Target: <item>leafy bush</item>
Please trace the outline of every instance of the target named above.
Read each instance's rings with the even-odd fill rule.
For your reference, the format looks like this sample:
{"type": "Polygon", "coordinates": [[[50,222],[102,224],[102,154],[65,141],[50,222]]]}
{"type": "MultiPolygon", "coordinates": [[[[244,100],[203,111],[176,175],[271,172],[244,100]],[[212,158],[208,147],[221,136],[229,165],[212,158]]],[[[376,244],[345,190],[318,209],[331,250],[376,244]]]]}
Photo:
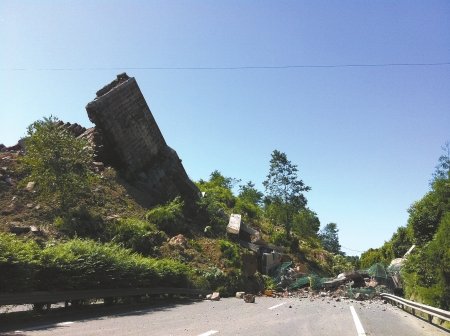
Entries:
{"type": "Polygon", "coordinates": [[[219,171],[215,170],[210,175],[209,181],[205,181],[201,180],[197,183],[198,188],[203,192],[205,192],[208,198],[213,199],[217,202],[218,206],[224,209],[230,208],[230,209],[234,207],[236,200],[231,190],[233,186],[238,180],[232,179],[234,178],[224,177],[219,171]]]}
{"type": "Polygon", "coordinates": [[[190,270],[188,266],[184,264],[174,260],[168,259],[151,259],[151,266],[156,272],[158,276],[159,282],[156,284],[159,286],[168,287],[172,286],[179,287],[185,287],[189,286],[189,276],[190,270]]]}
{"type": "Polygon", "coordinates": [[[27,241],[18,238],[12,234],[0,233],[0,292],[29,291],[33,289],[35,276],[40,266],[40,248],[33,240],[27,241]]]}
{"type": "Polygon", "coordinates": [[[276,284],[274,280],[270,276],[266,275],[262,275],[264,283],[264,288],[268,290],[272,290],[276,288],[276,284]]]}
{"type": "Polygon", "coordinates": [[[28,127],[28,136],[25,140],[26,153],[22,159],[24,165],[30,174],[27,180],[36,182],[36,190],[41,198],[48,200],[53,200],[56,207],[64,211],[79,203],[82,197],[86,196],[89,189],[91,172],[89,166],[92,161],[92,150],[88,143],[85,139],[76,138],[67,130],[59,125],[57,118],[50,117],[35,122],[28,127]]]}
{"type": "Polygon", "coordinates": [[[84,206],[80,206],[70,210],[63,216],[58,216],[54,221],[54,225],[62,232],[70,237],[82,237],[91,238],[95,237],[98,238],[103,236],[105,229],[105,225],[101,217],[101,216],[93,214],[84,206]]]}
{"type": "Polygon", "coordinates": [[[249,201],[245,199],[238,198],[235,205],[234,210],[235,213],[239,213],[243,216],[243,220],[246,222],[252,223],[261,216],[262,212],[261,208],[257,205],[252,203],[249,201]]]}
{"type": "Polygon", "coordinates": [[[226,282],[226,274],[220,269],[216,267],[211,267],[206,270],[201,271],[201,273],[202,277],[206,280],[208,284],[211,289],[215,289],[220,286],[224,283],[226,282]]]}
{"type": "Polygon", "coordinates": [[[227,214],[226,214],[222,204],[212,197],[207,195],[201,198],[198,202],[198,220],[204,225],[205,229],[205,233],[212,233],[216,235],[223,235],[226,233],[226,229],[228,218],[227,214]]]}
{"type": "Polygon", "coordinates": [[[167,238],[164,232],[157,230],[154,224],[144,221],[131,218],[126,219],[121,219],[115,222],[108,228],[109,234],[113,242],[122,244],[126,247],[145,255],[154,255],[157,251],[158,248],[167,238]]]}
{"type": "Polygon", "coordinates": [[[270,240],[273,244],[280,246],[288,246],[290,245],[290,241],[285,232],[283,231],[276,231],[271,235],[270,240]]]}
{"type": "Polygon", "coordinates": [[[112,244],[102,244],[89,240],[74,239],[65,243],[47,246],[42,253],[42,260],[43,268],[40,274],[40,289],[56,289],[60,290],[102,288],[113,288],[130,287],[134,285],[143,286],[150,286],[156,284],[157,276],[155,271],[150,267],[148,267],[148,262],[142,257],[116,245],[112,244]]]}
{"type": "Polygon", "coordinates": [[[59,290],[82,289],[166,286],[186,286],[189,279],[189,270],[187,266],[172,260],[160,260],[147,258],[112,243],[103,244],[89,240],[74,239],[65,243],[47,246],[42,252],[42,268],[38,276],[40,290],[59,290]]]}
{"type": "Polygon", "coordinates": [[[209,181],[200,180],[197,184],[198,188],[206,194],[198,202],[198,221],[205,227],[210,227],[204,232],[206,233],[218,235],[224,235],[228,221],[228,217],[236,203],[236,199],[231,190],[234,184],[239,181],[232,178],[225,177],[217,170],[211,173],[209,181]]]}
{"type": "Polygon", "coordinates": [[[222,252],[222,257],[225,258],[225,266],[230,267],[241,267],[241,260],[238,246],[235,244],[225,240],[219,240],[220,251],[222,252]]]}
{"type": "Polygon", "coordinates": [[[148,211],[146,215],[146,219],[155,224],[161,230],[168,234],[173,235],[180,233],[185,232],[187,228],[183,212],[184,202],[178,197],[173,200],[173,201],[166,204],[167,205],[158,206],[148,211]]]}
{"type": "Polygon", "coordinates": [[[230,296],[234,295],[236,291],[242,290],[245,282],[243,275],[240,271],[235,271],[225,272],[216,267],[212,267],[207,270],[202,272],[202,276],[205,278],[209,285],[212,290],[217,291],[223,296],[230,296]]]}

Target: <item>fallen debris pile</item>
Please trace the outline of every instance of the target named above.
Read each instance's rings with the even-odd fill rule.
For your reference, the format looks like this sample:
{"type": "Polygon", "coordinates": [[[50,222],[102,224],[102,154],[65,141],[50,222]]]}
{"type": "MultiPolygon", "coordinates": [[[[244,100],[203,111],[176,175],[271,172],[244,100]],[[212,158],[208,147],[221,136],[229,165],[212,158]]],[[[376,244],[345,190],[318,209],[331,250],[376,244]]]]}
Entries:
{"type": "Polygon", "coordinates": [[[292,262],[285,262],[272,269],[270,273],[275,284],[276,291],[266,291],[273,297],[302,297],[329,296],[334,299],[349,298],[347,299],[363,300],[372,299],[382,292],[392,292],[390,277],[383,265],[379,264],[375,264],[367,270],[354,271],[342,273],[334,278],[329,278],[321,277],[315,274],[306,274],[298,271],[298,268],[294,267],[292,262]]]}

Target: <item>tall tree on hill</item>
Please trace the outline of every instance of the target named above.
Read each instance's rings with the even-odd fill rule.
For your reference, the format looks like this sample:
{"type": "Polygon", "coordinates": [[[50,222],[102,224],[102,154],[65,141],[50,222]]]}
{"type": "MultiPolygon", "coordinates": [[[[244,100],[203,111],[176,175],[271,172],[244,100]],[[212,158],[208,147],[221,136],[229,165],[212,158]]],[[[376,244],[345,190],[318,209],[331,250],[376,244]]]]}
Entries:
{"type": "Polygon", "coordinates": [[[307,201],[303,193],[309,191],[311,188],[305,185],[303,181],[297,177],[298,168],[288,160],[286,154],[275,149],[271,155],[269,173],[263,183],[267,194],[266,199],[266,204],[270,205],[275,208],[276,219],[282,222],[284,226],[286,235],[290,237],[294,215],[306,206],[307,201]]]}
{"type": "Polygon", "coordinates": [[[332,253],[336,254],[340,253],[340,247],[339,241],[337,224],[335,223],[328,223],[321,231],[319,236],[325,249],[326,250],[332,253]]]}

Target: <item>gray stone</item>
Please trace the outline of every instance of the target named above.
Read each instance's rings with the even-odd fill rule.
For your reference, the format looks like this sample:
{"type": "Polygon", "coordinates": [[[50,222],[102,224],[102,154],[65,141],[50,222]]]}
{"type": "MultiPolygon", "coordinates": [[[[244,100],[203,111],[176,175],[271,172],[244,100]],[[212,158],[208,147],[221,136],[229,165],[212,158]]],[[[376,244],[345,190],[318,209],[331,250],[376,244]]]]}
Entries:
{"type": "Polygon", "coordinates": [[[33,191],[33,190],[35,186],[35,182],[31,181],[29,183],[28,181],[26,188],[25,186],[25,190],[30,192],[33,191]]]}
{"type": "Polygon", "coordinates": [[[245,294],[244,297],[244,301],[247,303],[255,303],[255,295],[251,294],[245,294]]]}
{"type": "Polygon", "coordinates": [[[245,293],[246,292],[236,292],[236,298],[242,299],[245,293]]]}
{"type": "Polygon", "coordinates": [[[213,294],[211,296],[211,300],[214,301],[219,301],[220,299],[220,293],[218,292],[213,292],[213,294]]]}
{"type": "Polygon", "coordinates": [[[15,222],[11,222],[10,224],[9,222],[9,230],[11,233],[18,234],[22,234],[30,232],[30,230],[31,230],[29,226],[23,226],[19,223],[15,222]]]}
{"type": "Polygon", "coordinates": [[[164,203],[180,195],[188,206],[194,206],[199,196],[199,190],[187,175],[177,153],[167,145],[159,128],[141,92],[135,79],[129,77],[125,74],[119,74],[117,79],[97,92],[97,98],[88,104],[86,108],[89,118],[96,126],[94,132],[90,131],[90,137],[94,140],[97,160],[117,168],[132,186],[130,190],[136,193],[144,204],[148,206],[164,203]]]}
{"type": "Polygon", "coordinates": [[[31,232],[36,233],[40,232],[40,231],[39,227],[33,225],[31,226],[30,227],[31,232]]]}

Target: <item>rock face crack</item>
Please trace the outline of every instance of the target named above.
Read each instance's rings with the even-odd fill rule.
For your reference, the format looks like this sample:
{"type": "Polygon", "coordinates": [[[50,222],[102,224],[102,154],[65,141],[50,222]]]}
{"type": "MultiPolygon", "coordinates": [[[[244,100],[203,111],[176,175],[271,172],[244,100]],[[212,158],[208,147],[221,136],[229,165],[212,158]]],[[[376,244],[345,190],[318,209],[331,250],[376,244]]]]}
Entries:
{"type": "Polygon", "coordinates": [[[118,169],[130,184],[135,188],[146,195],[148,205],[160,204],[179,196],[183,198],[187,204],[192,204],[198,199],[199,191],[187,175],[176,152],[168,146],[140,90],[135,78],[129,77],[125,73],[117,76],[115,80],[97,92],[97,97],[86,106],[89,119],[96,125],[94,138],[96,147],[100,149],[97,155],[101,161],[118,169]]]}

